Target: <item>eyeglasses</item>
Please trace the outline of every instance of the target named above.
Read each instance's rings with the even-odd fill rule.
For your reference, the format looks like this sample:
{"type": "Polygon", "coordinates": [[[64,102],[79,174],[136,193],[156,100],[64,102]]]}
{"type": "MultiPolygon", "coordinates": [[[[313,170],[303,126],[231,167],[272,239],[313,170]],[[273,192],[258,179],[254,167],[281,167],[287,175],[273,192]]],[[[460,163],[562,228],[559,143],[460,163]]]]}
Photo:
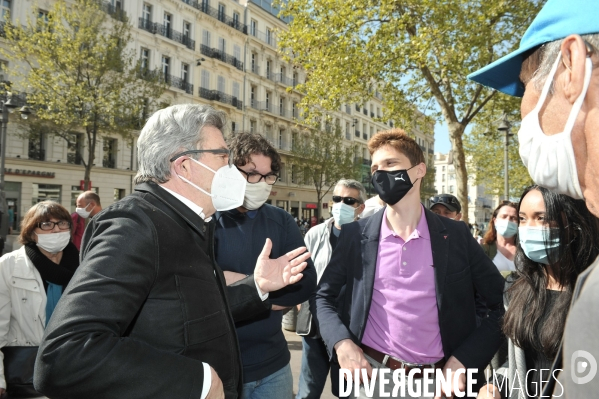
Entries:
{"type": "Polygon", "coordinates": [[[56,222],[48,221],[44,222],[40,222],[38,225],[39,228],[44,231],[48,231],[53,230],[56,225],[61,230],[65,230],[70,229],[71,225],[71,223],[63,220],[63,221],[56,222]]]}
{"type": "Polygon", "coordinates": [[[352,197],[344,197],[333,195],[332,200],[336,203],[343,201],[344,204],[352,206],[357,203],[361,203],[361,201],[352,197]]]}
{"type": "Polygon", "coordinates": [[[277,181],[279,177],[275,174],[270,173],[272,174],[263,175],[259,173],[253,172],[249,173],[244,171],[238,167],[236,165],[236,167],[241,173],[245,175],[248,183],[253,184],[259,183],[263,178],[265,182],[270,185],[274,185],[277,181]]]}
{"type": "Polygon", "coordinates": [[[231,155],[231,150],[222,148],[220,149],[210,149],[194,150],[190,150],[179,153],[173,156],[170,160],[170,162],[173,162],[180,157],[183,156],[191,154],[204,153],[221,154],[227,155],[228,159],[228,162],[229,166],[232,166],[233,159],[231,155]]]}
{"type": "Polygon", "coordinates": [[[454,204],[459,205],[459,203],[456,198],[452,197],[443,196],[443,197],[440,196],[436,196],[431,198],[431,202],[436,204],[437,203],[454,204]]]}

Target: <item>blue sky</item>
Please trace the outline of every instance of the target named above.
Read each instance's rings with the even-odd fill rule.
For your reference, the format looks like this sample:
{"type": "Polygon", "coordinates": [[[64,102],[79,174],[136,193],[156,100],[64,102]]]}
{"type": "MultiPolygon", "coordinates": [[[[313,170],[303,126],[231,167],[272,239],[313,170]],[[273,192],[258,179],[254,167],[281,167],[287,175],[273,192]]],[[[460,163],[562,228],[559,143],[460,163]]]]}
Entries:
{"type": "Polygon", "coordinates": [[[448,153],[451,149],[451,144],[449,138],[447,126],[445,123],[442,124],[438,123],[435,125],[434,136],[435,140],[434,147],[434,152],[448,153]]]}

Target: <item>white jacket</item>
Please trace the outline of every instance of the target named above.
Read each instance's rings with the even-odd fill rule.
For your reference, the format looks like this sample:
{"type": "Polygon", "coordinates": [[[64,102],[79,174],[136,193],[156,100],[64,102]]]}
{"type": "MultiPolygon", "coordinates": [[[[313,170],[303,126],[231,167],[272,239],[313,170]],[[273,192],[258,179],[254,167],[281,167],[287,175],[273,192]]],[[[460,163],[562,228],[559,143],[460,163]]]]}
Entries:
{"type": "MultiPolygon", "coordinates": [[[[26,254],[25,247],[21,248],[5,255],[0,258],[0,348],[7,346],[40,346],[46,322],[45,308],[47,299],[40,274],[26,254]]],[[[0,388],[6,388],[4,373],[3,356],[0,351],[0,388]]]]}

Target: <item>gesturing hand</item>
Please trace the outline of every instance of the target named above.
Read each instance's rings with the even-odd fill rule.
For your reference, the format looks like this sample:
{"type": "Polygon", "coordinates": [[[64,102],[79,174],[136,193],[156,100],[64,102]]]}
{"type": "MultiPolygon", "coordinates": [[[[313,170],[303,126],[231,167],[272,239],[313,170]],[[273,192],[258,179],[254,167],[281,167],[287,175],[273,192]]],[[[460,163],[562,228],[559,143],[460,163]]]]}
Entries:
{"type": "Polygon", "coordinates": [[[269,259],[272,247],[272,242],[268,237],[262,251],[258,258],[254,271],[254,279],[261,291],[265,293],[276,291],[288,285],[296,283],[303,277],[302,271],[306,268],[307,264],[306,260],[311,256],[305,247],[300,247],[276,259],[269,259]]]}
{"type": "MultiPolygon", "coordinates": [[[[365,369],[368,377],[370,380],[372,373],[372,367],[365,357],[361,348],[357,346],[354,342],[349,339],[345,339],[334,344],[339,364],[341,369],[346,369],[350,371],[352,376],[354,375],[356,369],[365,369]]],[[[362,372],[360,372],[360,380],[363,384],[363,379],[362,372]]]]}

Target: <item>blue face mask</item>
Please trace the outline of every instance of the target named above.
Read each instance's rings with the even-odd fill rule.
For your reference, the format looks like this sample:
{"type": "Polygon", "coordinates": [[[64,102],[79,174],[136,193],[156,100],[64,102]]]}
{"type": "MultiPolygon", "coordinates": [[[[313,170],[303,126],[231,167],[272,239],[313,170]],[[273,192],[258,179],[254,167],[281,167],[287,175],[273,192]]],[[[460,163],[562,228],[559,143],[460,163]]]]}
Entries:
{"type": "Polygon", "coordinates": [[[510,238],[516,235],[518,231],[518,226],[517,224],[506,219],[495,219],[495,228],[498,234],[506,238],[510,238]]]}
{"type": "Polygon", "coordinates": [[[549,264],[548,253],[556,254],[559,248],[559,239],[549,240],[551,229],[546,227],[519,227],[519,243],[527,257],[533,261],[548,265],[549,264]],[[547,246],[544,244],[547,240],[547,246]]]}
{"type": "Polygon", "coordinates": [[[343,203],[344,202],[334,203],[332,209],[332,215],[336,223],[341,226],[341,225],[355,221],[355,208],[343,203]]]}

